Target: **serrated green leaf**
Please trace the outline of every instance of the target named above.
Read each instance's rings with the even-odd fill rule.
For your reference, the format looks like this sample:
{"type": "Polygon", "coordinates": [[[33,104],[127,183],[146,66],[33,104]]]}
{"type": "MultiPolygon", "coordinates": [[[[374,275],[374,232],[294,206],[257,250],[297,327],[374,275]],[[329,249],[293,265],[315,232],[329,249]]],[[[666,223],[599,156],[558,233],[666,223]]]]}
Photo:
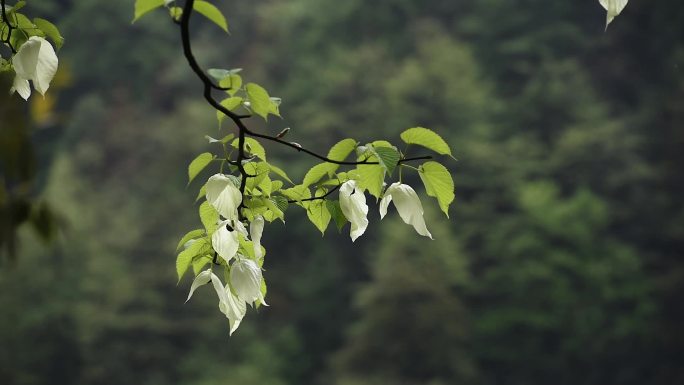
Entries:
{"type": "Polygon", "coordinates": [[[265,119],[267,119],[268,114],[270,113],[278,115],[277,108],[274,113],[274,103],[271,99],[267,91],[262,87],[255,83],[248,83],[245,88],[250,102],[250,107],[252,110],[254,112],[265,119]]]}
{"type": "Polygon", "coordinates": [[[276,192],[282,188],[284,184],[282,181],[278,180],[271,180],[271,193],[276,192]]]}
{"type": "Polygon", "coordinates": [[[190,184],[199,173],[216,158],[213,154],[207,152],[199,155],[191,162],[188,168],[188,184],[190,184]]]}
{"type": "Polygon", "coordinates": [[[176,265],[177,273],[179,281],[185,273],[192,262],[192,261],[195,256],[202,255],[212,249],[206,238],[199,238],[196,242],[192,243],[189,247],[178,254],[176,261],[176,265]]]}
{"type": "Polygon", "coordinates": [[[400,159],[400,155],[398,151],[391,147],[374,147],[373,151],[377,156],[381,166],[386,170],[389,175],[391,175],[396,167],[400,159]]]}
{"type": "Polygon", "coordinates": [[[247,179],[246,187],[251,190],[261,183],[262,180],[267,177],[270,170],[268,163],[264,162],[249,162],[244,164],[244,168],[248,175],[254,175],[247,179]]]}
{"type": "Polygon", "coordinates": [[[202,0],[196,0],[193,5],[193,9],[204,16],[215,24],[221,28],[226,32],[228,32],[228,26],[226,18],[218,8],[212,4],[206,1],[202,0]]]}
{"type": "MultiPolygon", "coordinates": [[[[266,220],[272,221],[277,218],[281,219],[284,223],[284,211],[281,207],[283,198],[281,197],[273,197],[265,200],[265,206],[269,209],[273,216],[273,217],[264,216],[266,220]],[[281,204],[277,203],[281,201],[281,204]]],[[[286,205],[288,200],[285,200],[286,205]]],[[[285,205],[285,210],[287,207],[285,205]]]]}
{"type": "MultiPolygon", "coordinates": [[[[327,208],[324,200],[314,200],[316,201],[311,201],[307,209],[307,215],[309,219],[318,229],[324,235],[325,231],[327,228],[331,219],[331,215],[327,208]]],[[[322,195],[326,193],[324,192],[317,195],[322,195]]]]}
{"type": "Polygon", "coordinates": [[[403,141],[408,144],[414,144],[422,146],[443,155],[453,156],[448,145],[441,136],[429,129],[421,127],[414,127],[403,132],[400,136],[403,141]]]}
{"type": "Polygon", "coordinates": [[[330,213],[333,220],[335,221],[338,231],[341,231],[344,226],[348,221],[344,215],[341,209],[340,205],[339,200],[326,200],[327,209],[330,213]]]}
{"type": "Polygon", "coordinates": [[[199,215],[202,222],[207,232],[207,234],[211,235],[215,232],[218,227],[219,214],[206,200],[199,206],[199,215]]]}
{"type": "Polygon", "coordinates": [[[338,142],[332,147],[328,153],[327,157],[332,160],[340,161],[344,161],[347,157],[356,147],[358,143],[354,139],[348,138],[338,142]]]}
{"type": "Polygon", "coordinates": [[[64,42],[64,38],[61,35],[58,29],[54,24],[47,20],[40,18],[34,18],[33,22],[39,29],[43,31],[48,38],[54,42],[57,49],[59,50],[62,46],[64,42]]]}
{"type": "MultiPolygon", "coordinates": [[[[266,153],[264,147],[256,140],[252,138],[246,137],[245,140],[245,148],[247,153],[258,156],[261,160],[266,161],[266,153]]],[[[231,144],[236,150],[239,146],[239,138],[235,138],[231,144]]]]}
{"type": "Polygon", "coordinates": [[[226,88],[230,88],[226,92],[231,95],[234,95],[238,91],[239,91],[242,86],[242,76],[232,73],[229,76],[223,79],[219,82],[219,86],[226,88]]]}
{"type": "MultiPolygon", "coordinates": [[[[354,170],[358,187],[364,190],[368,190],[369,193],[379,199],[381,198],[382,188],[386,172],[384,167],[379,164],[364,164],[359,166],[354,170]]],[[[367,159],[370,161],[378,161],[377,156],[372,156],[367,159]]]]}
{"type": "Polygon", "coordinates": [[[304,178],[302,185],[307,187],[319,181],[322,177],[327,176],[331,176],[339,167],[339,165],[331,163],[324,162],[313,167],[307,172],[304,178]]]}
{"type": "Polygon", "coordinates": [[[164,0],[136,0],[135,5],[135,9],[133,22],[134,22],[144,15],[151,11],[164,5],[164,0]]]}
{"type": "Polygon", "coordinates": [[[213,78],[217,81],[220,81],[229,76],[232,73],[228,70],[226,69],[222,69],[212,68],[207,70],[207,74],[213,78]]]}
{"type": "Polygon", "coordinates": [[[283,212],[285,212],[289,206],[289,203],[287,199],[283,197],[279,196],[275,196],[269,199],[274,202],[279,209],[283,212]]]}
{"type": "Polygon", "coordinates": [[[273,164],[269,164],[271,171],[275,173],[277,175],[284,179],[290,183],[294,185],[294,183],[284,171],[278,167],[274,166],[273,164]]]}
{"type": "Polygon", "coordinates": [[[437,162],[431,161],[424,164],[419,167],[419,175],[425,186],[427,194],[437,199],[440,207],[447,217],[449,217],[448,210],[449,206],[453,201],[455,197],[454,190],[454,184],[453,179],[447,168],[437,162]]]}
{"type": "Polygon", "coordinates": [[[200,273],[206,265],[212,262],[212,256],[210,255],[206,255],[202,256],[193,258],[192,262],[193,272],[196,275],[200,273]]]}
{"type": "MultiPolygon", "coordinates": [[[[230,97],[221,101],[220,104],[225,108],[230,111],[232,111],[241,105],[243,100],[241,97],[230,97]]],[[[217,109],[216,114],[219,124],[221,124],[226,117],[224,113],[218,110],[217,109]]]]}
{"type": "Polygon", "coordinates": [[[291,188],[281,190],[280,193],[291,200],[302,201],[300,200],[311,198],[311,192],[307,186],[300,185],[296,185],[291,188]]]}
{"type": "Polygon", "coordinates": [[[231,133],[225,136],[221,139],[216,139],[207,135],[205,135],[205,138],[208,139],[209,143],[220,143],[225,144],[229,142],[233,139],[235,135],[231,133]]]}
{"type": "Polygon", "coordinates": [[[268,172],[267,175],[260,181],[256,187],[267,197],[271,195],[272,191],[272,182],[268,176],[268,172]]]}
{"type": "Polygon", "coordinates": [[[204,229],[198,229],[190,231],[188,233],[183,236],[179,242],[176,251],[180,250],[184,245],[184,244],[193,239],[199,238],[200,237],[206,234],[204,229]]]}
{"type": "Polygon", "coordinates": [[[200,189],[197,196],[195,200],[195,202],[199,202],[198,201],[206,196],[206,182],[200,189]]]}

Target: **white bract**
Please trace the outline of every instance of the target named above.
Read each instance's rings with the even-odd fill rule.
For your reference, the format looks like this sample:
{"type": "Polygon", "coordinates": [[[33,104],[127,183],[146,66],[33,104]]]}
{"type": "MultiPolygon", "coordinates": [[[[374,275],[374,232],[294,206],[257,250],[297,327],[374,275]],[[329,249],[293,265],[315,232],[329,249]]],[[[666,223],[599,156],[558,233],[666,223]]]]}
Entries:
{"type": "Polygon", "coordinates": [[[261,288],[262,274],[261,269],[256,262],[245,257],[241,257],[232,264],[230,275],[230,282],[238,297],[238,298],[250,304],[261,298],[261,288]]]}
{"type": "MultiPolygon", "coordinates": [[[[212,246],[221,258],[222,258],[228,263],[237,253],[239,246],[239,240],[238,235],[240,230],[234,225],[241,222],[237,221],[226,220],[220,223],[218,229],[212,234],[212,246]]],[[[245,229],[243,225],[241,229],[245,229]]]]}
{"type": "Polygon", "coordinates": [[[44,95],[48,88],[57,71],[58,65],[58,59],[52,45],[42,37],[32,36],[22,45],[12,59],[12,64],[16,74],[11,92],[18,92],[20,96],[26,100],[30,97],[31,91],[29,81],[32,81],[34,87],[40,94],[44,95]]]}
{"type": "Polygon", "coordinates": [[[224,286],[218,277],[210,269],[199,273],[193,282],[187,301],[191,298],[194,292],[198,287],[206,284],[211,281],[219,300],[219,310],[228,318],[230,327],[230,334],[232,334],[239,326],[246,313],[246,303],[232,294],[228,285],[224,286]]]}
{"type": "Polygon", "coordinates": [[[423,215],[423,210],[422,205],[418,196],[414,190],[410,186],[396,182],[387,189],[380,203],[380,210],[381,220],[386,215],[389,204],[393,201],[398,212],[404,222],[413,226],[416,231],[421,235],[432,238],[431,233],[427,230],[423,215]]]}
{"type": "Polygon", "coordinates": [[[349,180],[341,185],[339,197],[341,211],[351,223],[350,236],[353,242],[354,241],[365,232],[368,225],[367,215],[368,209],[365,196],[362,190],[357,188],[355,180],[349,180]]]}
{"type": "Polygon", "coordinates": [[[629,0],[599,0],[600,4],[605,8],[607,12],[606,27],[612,22],[614,18],[620,14],[626,6],[629,0]]]}
{"type": "Polygon", "coordinates": [[[257,215],[254,219],[250,224],[249,230],[251,239],[253,243],[254,253],[257,260],[263,258],[263,253],[261,247],[261,240],[265,223],[264,219],[261,215],[257,215]]]}
{"type": "Polygon", "coordinates": [[[238,220],[238,208],[242,201],[242,195],[240,191],[226,175],[220,174],[215,174],[208,179],[206,186],[206,199],[217,211],[222,216],[226,219],[234,220],[238,220]]]}

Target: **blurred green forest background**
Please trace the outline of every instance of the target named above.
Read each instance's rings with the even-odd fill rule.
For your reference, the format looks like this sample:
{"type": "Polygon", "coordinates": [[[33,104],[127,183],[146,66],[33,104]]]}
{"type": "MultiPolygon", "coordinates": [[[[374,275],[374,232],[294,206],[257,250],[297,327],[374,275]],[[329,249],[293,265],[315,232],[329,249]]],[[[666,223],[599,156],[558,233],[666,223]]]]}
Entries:
{"type": "MultiPolygon", "coordinates": [[[[457,197],[448,221],[423,194],[427,223],[436,241],[420,237],[395,214],[381,222],[373,204],[369,231],[354,244],[331,228],[323,239],[301,211],[291,207],[287,227],[274,223],[264,231],[270,307],[251,314],[232,338],[211,294],[198,295],[187,305],[188,277],[177,287],[174,266],[176,241],[199,222],[193,203],[199,183],[185,189],[187,163],[208,148],[204,135],[218,135],[214,112],[201,100],[201,88],[181,55],[178,28],[159,10],[132,26],[133,1],[30,1],[26,12],[54,20],[68,40],[60,54],[62,73],[46,100],[34,96],[30,106],[4,94],[0,98],[0,135],[7,150],[0,159],[6,165],[24,158],[21,176],[34,181],[28,194],[49,204],[59,221],[58,239],[46,247],[28,225],[20,230],[16,261],[4,257],[0,272],[0,385],[65,384],[415,385],[478,384],[643,385],[684,383],[684,178],[684,1],[632,1],[604,34],[605,11],[596,1],[498,0],[294,0],[216,1],[229,18],[232,34],[228,37],[202,18],[194,18],[195,49],[204,67],[243,67],[245,78],[261,83],[282,100],[283,119],[260,128],[274,132],[291,125],[290,139],[320,149],[348,136],[364,142],[382,137],[397,138],[400,131],[418,125],[432,128],[448,139],[459,161],[453,165],[457,197]],[[30,135],[11,143],[9,133],[22,123],[32,125],[30,135]]],[[[291,168],[299,178],[315,162],[304,155],[270,145],[275,163],[291,168]]],[[[38,228],[47,221],[31,214],[38,228]]],[[[4,185],[0,202],[10,194],[4,185]]]]}

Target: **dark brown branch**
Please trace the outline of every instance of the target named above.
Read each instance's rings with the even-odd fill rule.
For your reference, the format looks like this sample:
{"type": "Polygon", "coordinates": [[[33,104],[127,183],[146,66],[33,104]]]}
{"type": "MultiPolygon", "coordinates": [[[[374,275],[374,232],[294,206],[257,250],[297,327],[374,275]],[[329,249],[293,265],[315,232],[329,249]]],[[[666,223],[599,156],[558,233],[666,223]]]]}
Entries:
{"type": "MultiPolygon", "coordinates": [[[[187,61],[192,70],[203,83],[203,96],[210,105],[230,118],[238,128],[238,154],[236,162],[228,161],[237,166],[241,175],[240,191],[244,196],[246,185],[246,178],[255,176],[247,174],[242,161],[246,159],[245,148],[245,138],[248,136],[270,140],[308,154],[325,162],[342,165],[366,165],[379,164],[379,162],[365,160],[359,161],[337,161],[307,149],[296,143],[285,141],[277,137],[253,132],[246,127],[243,120],[251,117],[251,115],[240,115],[226,108],[213,98],[211,89],[228,90],[214,84],[210,78],[200,67],[192,51],[189,27],[190,18],[192,14],[195,0],[186,0],[183,8],[183,12],[179,21],[183,51],[187,61]]],[[[323,199],[338,189],[338,185],[323,196],[304,199],[303,201],[323,199]]],[[[431,159],[430,155],[422,157],[400,159],[398,163],[402,163],[414,160],[431,159]]],[[[4,12],[4,0],[0,0],[3,4],[4,12]]],[[[291,204],[299,201],[290,201],[291,204]]],[[[243,214],[240,212],[241,220],[243,214]]]]}
{"type": "Polygon", "coordinates": [[[288,200],[288,203],[295,203],[302,202],[319,200],[323,200],[341,187],[341,184],[339,184],[334,187],[326,193],[324,195],[315,197],[298,200],[288,200]]]}
{"type": "Polygon", "coordinates": [[[0,0],[1,13],[2,17],[6,24],[8,29],[7,36],[6,38],[2,40],[3,42],[7,44],[12,52],[12,53],[16,54],[17,53],[16,49],[12,46],[11,41],[12,31],[15,29],[11,24],[6,12],[6,4],[5,0],[0,0]]]}

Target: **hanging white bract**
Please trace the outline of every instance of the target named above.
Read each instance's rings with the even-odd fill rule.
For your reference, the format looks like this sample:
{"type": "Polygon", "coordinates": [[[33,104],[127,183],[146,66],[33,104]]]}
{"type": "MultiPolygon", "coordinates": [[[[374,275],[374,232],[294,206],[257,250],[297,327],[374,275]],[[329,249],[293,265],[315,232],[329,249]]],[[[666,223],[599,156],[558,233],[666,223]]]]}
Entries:
{"type": "Polygon", "coordinates": [[[52,45],[42,37],[32,36],[22,45],[12,59],[12,64],[16,74],[11,92],[12,93],[16,91],[23,99],[28,100],[31,94],[31,90],[29,81],[32,81],[35,89],[43,96],[48,89],[57,71],[58,65],[58,59],[52,45]]]}

